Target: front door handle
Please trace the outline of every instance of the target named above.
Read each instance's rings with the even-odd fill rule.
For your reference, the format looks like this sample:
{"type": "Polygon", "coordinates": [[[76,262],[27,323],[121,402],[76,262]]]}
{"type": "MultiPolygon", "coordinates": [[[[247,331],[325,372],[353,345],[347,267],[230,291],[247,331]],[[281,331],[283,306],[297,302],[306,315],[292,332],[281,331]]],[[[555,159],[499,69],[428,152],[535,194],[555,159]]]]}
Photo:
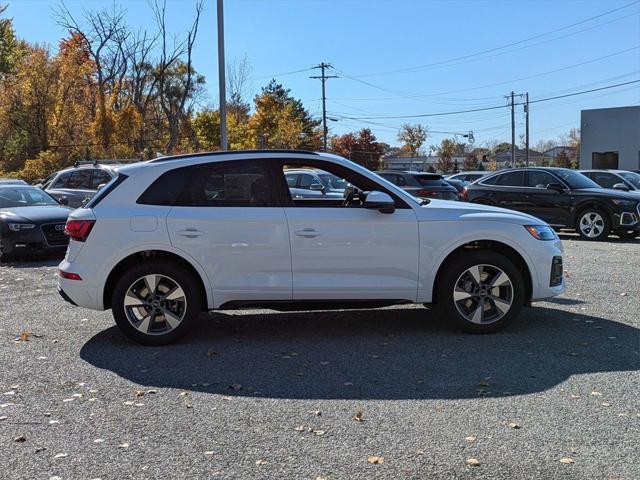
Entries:
{"type": "Polygon", "coordinates": [[[193,228],[188,228],[186,229],[177,231],[178,235],[188,238],[195,238],[204,235],[204,232],[198,230],[193,228]]]}
{"type": "Polygon", "coordinates": [[[320,235],[315,229],[311,228],[303,228],[305,229],[294,231],[295,235],[298,236],[306,238],[314,238],[320,235]]]}

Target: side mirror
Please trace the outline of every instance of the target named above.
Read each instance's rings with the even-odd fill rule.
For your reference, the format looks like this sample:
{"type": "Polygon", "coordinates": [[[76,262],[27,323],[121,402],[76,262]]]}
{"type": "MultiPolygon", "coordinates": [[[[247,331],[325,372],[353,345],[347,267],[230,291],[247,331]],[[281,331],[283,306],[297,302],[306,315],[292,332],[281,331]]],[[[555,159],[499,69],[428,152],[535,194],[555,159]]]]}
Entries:
{"type": "Polygon", "coordinates": [[[618,190],[625,191],[629,191],[629,187],[626,184],[622,183],[617,183],[613,185],[613,189],[618,190]]]}
{"type": "Polygon", "coordinates": [[[550,183],[545,187],[549,190],[552,190],[557,192],[558,193],[563,193],[565,192],[565,188],[562,184],[558,183],[550,183]]]}
{"type": "Polygon", "coordinates": [[[313,191],[321,191],[323,194],[325,190],[325,188],[322,184],[318,183],[315,183],[310,185],[309,189],[313,191]]]}
{"type": "Polygon", "coordinates": [[[67,197],[62,196],[62,197],[59,198],[58,201],[59,204],[64,206],[68,206],[68,202],[69,204],[67,197]]]}
{"type": "Polygon", "coordinates": [[[373,209],[378,210],[382,213],[390,214],[395,211],[395,202],[387,193],[378,191],[372,191],[367,194],[363,207],[369,209],[373,209]]]}

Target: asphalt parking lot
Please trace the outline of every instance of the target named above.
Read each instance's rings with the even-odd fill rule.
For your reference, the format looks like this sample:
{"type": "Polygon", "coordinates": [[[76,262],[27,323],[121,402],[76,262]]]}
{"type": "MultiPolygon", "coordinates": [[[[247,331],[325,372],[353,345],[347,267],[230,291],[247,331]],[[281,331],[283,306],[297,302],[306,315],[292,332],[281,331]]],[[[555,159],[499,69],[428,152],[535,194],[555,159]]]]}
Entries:
{"type": "Polygon", "coordinates": [[[239,478],[290,479],[448,478],[639,479],[640,411],[640,241],[583,242],[570,235],[564,237],[569,292],[560,298],[524,309],[519,321],[504,332],[489,336],[464,335],[449,329],[445,321],[421,307],[331,312],[222,312],[204,316],[198,329],[176,346],[144,349],[125,339],[114,326],[110,313],[82,310],[66,304],[55,292],[56,259],[34,260],[0,265],[0,477],[8,479],[239,478]]]}

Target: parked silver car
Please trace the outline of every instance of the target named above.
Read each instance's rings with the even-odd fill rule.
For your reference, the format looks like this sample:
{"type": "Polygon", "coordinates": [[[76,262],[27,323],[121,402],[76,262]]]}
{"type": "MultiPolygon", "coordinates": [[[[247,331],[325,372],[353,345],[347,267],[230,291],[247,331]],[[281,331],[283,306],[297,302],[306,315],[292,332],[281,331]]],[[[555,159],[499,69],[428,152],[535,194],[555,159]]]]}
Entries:
{"type": "Polygon", "coordinates": [[[50,175],[39,186],[58,201],[66,202],[65,204],[73,208],[78,208],[94,196],[100,186],[105,184],[112,180],[116,175],[115,169],[119,164],[105,164],[93,163],[78,163],[71,168],[65,169],[50,175]]]}
{"type": "Polygon", "coordinates": [[[310,198],[314,199],[331,198],[343,198],[345,189],[348,185],[346,181],[330,173],[316,169],[291,169],[284,172],[286,180],[293,198],[310,198]]]}

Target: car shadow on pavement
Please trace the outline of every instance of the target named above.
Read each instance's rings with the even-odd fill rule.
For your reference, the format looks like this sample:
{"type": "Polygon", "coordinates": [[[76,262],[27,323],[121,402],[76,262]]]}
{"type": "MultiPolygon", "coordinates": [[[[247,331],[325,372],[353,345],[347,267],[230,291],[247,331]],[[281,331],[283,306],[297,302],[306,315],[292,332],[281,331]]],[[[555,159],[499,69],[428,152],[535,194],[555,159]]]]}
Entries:
{"type": "Polygon", "coordinates": [[[60,254],[47,254],[17,255],[13,256],[9,259],[4,258],[0,259],[0,267],[23,268],[54,267],[60,263],[64,257],[64,253],[60,254]]]}
{"type": "Polygon", "coordinates": [[[576,374],[598,372],[633,371],[639,368],[638,353],[640,330],[614,321],[548,308],[524,308],[518,321],[504,332],[492,335],[466,335],[453,330],[425,308],[404,308],[327,312],[254,313],[243,315],[219,313],[203,317],[200,325],[178,344],[164,347],[142,347],[128,341],[114,326],[98,334],[84,344],[80,356],[95,367],[108,370],[145,388],[157,387],[182,389],[234,396],[301,399],[455,399],[530,394],[548,389],[576,374]]]}

